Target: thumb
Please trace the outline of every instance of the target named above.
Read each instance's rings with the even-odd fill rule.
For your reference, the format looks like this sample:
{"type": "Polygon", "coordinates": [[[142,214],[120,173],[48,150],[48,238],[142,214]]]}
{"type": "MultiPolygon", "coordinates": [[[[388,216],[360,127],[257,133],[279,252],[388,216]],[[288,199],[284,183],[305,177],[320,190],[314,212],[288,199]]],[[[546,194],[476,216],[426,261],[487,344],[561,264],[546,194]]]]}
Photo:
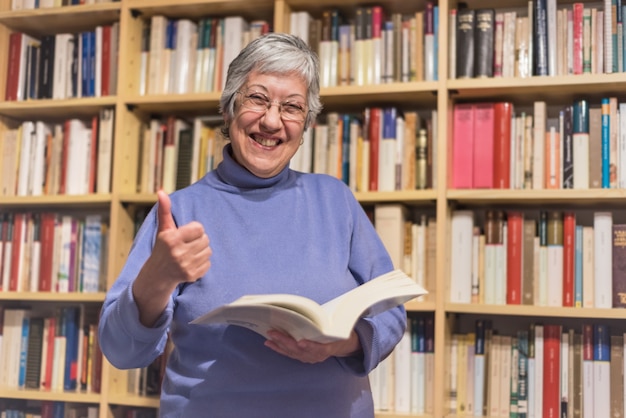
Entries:
{"type": "Polygon", "coordinates": [[[171,202],[168,194],[163,191],[162,189],[157,192],[158,207],[157,208],[157,216],[158,226],[157,231],[161,232],[166,230],[177,229],[177,227],[174,221],[171,211],[171,202]]]}

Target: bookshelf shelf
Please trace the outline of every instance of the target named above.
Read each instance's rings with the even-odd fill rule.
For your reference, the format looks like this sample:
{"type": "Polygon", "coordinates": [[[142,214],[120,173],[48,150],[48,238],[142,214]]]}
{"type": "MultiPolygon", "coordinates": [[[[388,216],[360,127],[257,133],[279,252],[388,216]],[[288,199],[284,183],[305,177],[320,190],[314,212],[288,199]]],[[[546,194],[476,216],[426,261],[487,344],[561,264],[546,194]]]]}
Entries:
{"type": "Polygon", "coordinates": [[[47,100],[36,100],[0,102],[0,115],[6,116],[18,119],[31,119],[35,118],[58,119],[65,119],[69,115],[77,117],[89,117],[98,114],[99,110],[115,106],[117,100],[115,96],[108,96],[104,97],[82,98],[47,100]]]}
{"type": "Polygon", "coordinates": [[[80,293],[76,292],[68,293],[44,292],[0,292],[0,301],[41,301],[59,303],[67,302],[96,303],[103,303],[106,294],[102,292],[94,293],[80,293]]]}
{"type": "Polygon", "coordinates": [[[3,197],[0,203],[0,208],[50,208],[56,210],[61,209],[64,207],[69,207],[81,209],[94,208],[105,208],[109,206],[111,202],[111,194],[92,194],[88,195],[55,195],[37,196],[15,197],[3,197]]]}
{"type": "Polygon", "coordinates": [[[434,203],[437,197],[437,194],[435,190],[415,190],[413,191],[400,191],[378,192],[356,192],[355,195],[358,201],[362,203],[405,202],[403,203],[434,203]]]}
{"type": "MultiPolygon", "coordinates": [[[[405,306],[406,310],[412,312],[434,312],[436,308],[436,302],[428,300],[422,301],[417,301],[413,300],[406,303],[405,306]]],[[[426,297],[433,296],[431,295],[427,295],[426,297]]]]}
{"type": "Polygon", "coordinates": [[[99,404],[102,395],[96,393],[71,392],[63,391],[46,391],[27,389],[15,389],[3,387],[0,387],[0,392],[3,398],[20,399],[27,400],[50,401],[75,402],[99,404]]]}
{"type": "Polygon", "coordinates": [[[109,394],[109,403],[113,405],[128,406],[141,407],[158,408],[159,404],[159,398],[154,396],[141,396],[125,394],[117,395],[119,394],[109,394]]]}
{"type": "Polygon", "coordinates": [[[626,309],[621,309],[576,308],[560,307],[546,307],[522,305],[492,305],[470,304],[463,304],[445,303],[445,311],[448,313],[491,315],[539,317],[568,318],[605,319],[626,319],[626,309]]]}
{"type": "Polygon", "coordinates": [[[178,1],[174,3],[169,0],[129,0],[128,5],[131,10],[139,12],[144,17],[150,17],[156,15],[165,15],[178,18],[192,18],[196,19],[200,16],[221,16],[233,14],[241,15],[250,19],[264,19],[272,22],[273,18],[274,0],[256,0],[253,2],[246,0],[188,0],[178,1]]]}
{"type": "Polygon", "coordinates": [[[15,31],[24,31],[36,36],[67,31],[77,32],[90,29],[98,25],[110,24],[119,20],[122,2],[114,2],[110,3],[101,3],[90,5],[81,5],[14,11],[0,11],[0,24],[5,26],[15,31]]]}
{"type": "Polygon", "coordinates": [[[402,106],[432,106],[436,105],[438,82],[409,82],[407,83],[394,83],[377,85],[359,86],[342,86],[322,88],[320,92],[325,108],[337,106],[344,108],[347,106],[358,106],[359,110],[366,106],[375,104],[383,106],[387,103],[391,103],[402,106]]]}
{"type": "Polygon", "coordinates": [[[211,92],[207,93],[181,94],[165,94],[140,96],[138,95],[129,97],[124,101],[131,109],[146,113],[178,113],[203,115],[208,114],[217,114],[221,92],[211,92]]]}
{"type": "Polygon", "coordinates": [[[558,203],[594,205],[598,203],[619,204],[623,204],[626,200],[626,190],[622,189],[564,189],[552,190],[548,189],[540,190],[514,190],[508,189],[504,190],[484,189],[451,190],[446,191],[446,196],[449,200],[453,200],[459,202],[476,204],[485,203],[493,204],[498,203],[533,204],[539,204],[558,203]]]}

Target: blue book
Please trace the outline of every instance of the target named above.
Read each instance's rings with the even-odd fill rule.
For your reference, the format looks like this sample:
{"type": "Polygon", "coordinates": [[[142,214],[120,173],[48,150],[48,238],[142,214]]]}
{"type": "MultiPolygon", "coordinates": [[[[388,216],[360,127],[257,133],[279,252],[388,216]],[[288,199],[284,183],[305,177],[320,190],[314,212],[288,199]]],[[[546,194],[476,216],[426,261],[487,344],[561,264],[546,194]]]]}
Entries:
{"type": "Polygon", "coordinates": [[[439,38],[438,34],[439,24],[438,26],[439,18],[439,7],[435,5],[433,8],[433,19],[434,41],[434,52],[435,50],[434,59],[434,81],[438,81],[438,55],[439,38]]]}
{"type": "Polygon", "coordinates": [[[81,35],[81,93],[80,97],[89,97],[89,83],[90,65],[90,61],[89,56],[90,48],[89,44],[91,39],[88,32],[82,32],[81,35]]]}
{"type": "Polygon", "coordinates": [[[30,324],[30,319],[26,315],[22,320],[21,339],[19,359],[18,388],[25,388],[26,372],[27,359],[28,347],[28,339],[30,324]]]}
{"type": "Polygon", "coordinates": [[[475,334],[474,381],[474,396],[473,405],[474,409],[472,412],[474,416],[483,416],[483,408],[485,393],[485,374],[486,370],[485,353],[485,329],[488,325],[486,321],[478,319],[475,324],[475,334]]]}
{"type": "Polygon", "coordinates": [[[602,162],[602,188],[610,188],[610,110],[609,108],[610,98],[603,98],[601,102],[601,140],[602,150],[601,154],[602,162]]]}
{"type": "Polygon", "coordinates": [[[79,290],[87,293],[98,292],[100,287],[100,268],[102,249],[101,250],[102,232],[102,221],[100,215],[88,215],[85,220],[85,224],[83,230],[83,242],[81,262],[80,287],[79,290]]]}
{"type": "Polygon", "coordinates": [[[610,343],[609,326],[604,324],[594,324],[593,327],[593,360],[596,361],[606,362],[610,361],[610,343]]]}
{"type": "Polygon", "coordinates": [[[342,181],[346,184],[350,185],[350,143],[351,117],[348,113],[341,115],[342,120],[342,158],[341,165],[342,181]]]}
{"type": "Polygon", "coordinates": [[[582,307],[583,289],[583,225],[576,225],[575,232],[575,236],[574,279],[574,307],[582,307]]]}
{"type": "Polygon", "coordinates": [[[62,318],[64,334],[63,334],[66,338],[65,366],[64,375],[64,390],[76,390],[77,386],[78,355],[79,335],[79,329],[78,325],[79,319],[79,308],[75,307],[64,307],[62,310],[62,318]]]}

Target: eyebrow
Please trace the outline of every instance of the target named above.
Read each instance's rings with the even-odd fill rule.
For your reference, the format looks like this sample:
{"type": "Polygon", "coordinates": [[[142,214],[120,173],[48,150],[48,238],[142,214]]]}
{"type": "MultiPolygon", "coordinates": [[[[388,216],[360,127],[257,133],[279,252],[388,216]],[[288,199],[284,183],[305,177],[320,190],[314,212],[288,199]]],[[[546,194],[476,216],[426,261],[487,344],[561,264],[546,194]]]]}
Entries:
{"type": "MultiPolygon", "coordinates": [[[[268,89],[264,86],[260,84],[253,84],[248,86],[247,85],[246,89],[259,88],[263,90],[262,92],[265,94],[269,93],[268,89]]],[[[297,93],[293,93],[285,97],[288,98],[301,97],[302,99],[306,99],[305,95],[304,95],[297,93]]]]}

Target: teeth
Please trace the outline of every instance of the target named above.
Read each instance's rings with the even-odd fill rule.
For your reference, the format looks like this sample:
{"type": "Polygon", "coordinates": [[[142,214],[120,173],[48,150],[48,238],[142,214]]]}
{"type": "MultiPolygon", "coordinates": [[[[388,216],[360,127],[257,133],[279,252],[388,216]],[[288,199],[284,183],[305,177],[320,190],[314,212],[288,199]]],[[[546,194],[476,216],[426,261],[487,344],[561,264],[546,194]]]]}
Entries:
{"type": "Polygon", "coordinates": [[[264,146],[274,146],[278,145],[279,141],[274,139],[262,137],[256,137],[255,135],[254,139],[255,141],[264,146]]]}

